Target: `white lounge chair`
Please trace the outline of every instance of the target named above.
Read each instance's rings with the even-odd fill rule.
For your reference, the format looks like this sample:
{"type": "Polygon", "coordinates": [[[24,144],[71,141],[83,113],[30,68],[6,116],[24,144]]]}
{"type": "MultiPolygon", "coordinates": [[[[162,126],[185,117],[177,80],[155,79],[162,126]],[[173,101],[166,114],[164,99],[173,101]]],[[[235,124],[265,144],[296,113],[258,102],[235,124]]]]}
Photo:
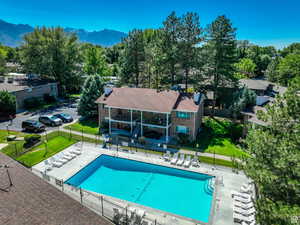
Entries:
{"type": "Polygon", "coordinates": [[[47,159],[44,161],[45,167],[45,171],[50,171],[52,169],[52,165],[47,159]]]}
{"type": "Polygon", "coordinates": [[[73,159],[74,158],[70,156],[63,153],[61,153],[60,156],[61,157],[69,161],[73,159]]]}
{"type": "Polygon", "coordinates": [[[250,223],[245,222],[244,220],[242,223],[242,225],[255,225],[256,224],[255,220],[250,223]]]}
{"type": "Polygon", "coordinates": [[[251,208],[246,210],[236,207],[233,207],[233,211],[236,213],[237,213],[241,214],[245,216],[249,216],[255,214],[255,208],[251,208]]]}
{"type": "Polygon", "coordinates": [[[80,155],[81,154],[81,150],[79,149],[72,149],[68,152],[78,155],[80,155]]]}
{"type": "Polygon", "coordinates": [[[198,167],[200,166],[200,163],[197,156],[194,156],[191,163],[193,165],[191,166],[198,167]]]}
{"type": "Polygon", "coordinates": [[[171,160],[171,164],[176,164],[178,160],[178,153],[175,153],[172,158],[171,160]]]}
{"type": "Polygon", "coordinates": [[[180,156],[179,160],[177,161],[177,165],[180,166],[182,166],[184,162],[184,159],[185,157],[183,153],[181,153],[180,156]]]}
{"type": "Polygon", "coordinates": [[[53,158],[50,158],[50,160],[51,164],[55,167],[60,167],[64,164],[61,162],[57,161],[53,158]]]}
{"type": "Polygon", "coordinates": [[[244,210],[249,209],[254,207],[254,206],[253,202],[247,203],[242,203],[238,201],[234,201],[233,203],[235,207],[238,207],[244,209],[244,210]]]}
{"type": "Polygon", "coordinates": [[[188,155],[184,162],[184,167],[189,167],[191,164],[191,157],[192,156],[188,155]]]}
{"type": "Polygon", "coordinates": [[[69,152],[67,151],[62,154],[69,156],[73,158],[75,158],[77,155],[69,152]]]}
{"type": "Polygon", "coordinates": [[[231,191],[231,193],[232,197],[237,196],[248,199],[248,198],[252,198],[250,197],[252,196],[246,193],[242,193],[237,191],[231,191]]]}
{"type": "Polygon", "coordinates": [[[245,184],[241,186],[241,190],[239,191],[246,193],[250,193],[252,189],[252,186],[250,185],[245,185],[245,184]]]}
{"type": "Polygon", "coordinates": [[[68,162],[69,161],[63,158],[58,155],[54,156],[53,155],[54,160],[60,162],[64,164],[68,162]]]}
{"type": "Polygon", "coordinates": [[[166,151],[168,152],[164,153],[163,158],[165,161],[170,161],[171,157],[170,151],[166,151]]]}
{"type": "Polygon", "coordinates": [[[255,221],[255,217],[254,215],[246,216],[240,215],[242,214],[233,213],[233,217],[235,222],[240,222],[244,221],[248,223],[253,223],[251,222],[255,221]]]}
{"type": "Polygon", "coordinates": [[[146,213],[145,212],[145,211],[141,209],[137,209],[136,212],[136,214],[142,218],[144,217],[146,213]]]}
{"type": "Polygon", "coordinates": [[[245,198],[237,196],[233,196],[233,198],[236,202],[237,201],[244,203],[248,203],[252,202],[251,198],[249,197],[250,198],[245,198]]]}

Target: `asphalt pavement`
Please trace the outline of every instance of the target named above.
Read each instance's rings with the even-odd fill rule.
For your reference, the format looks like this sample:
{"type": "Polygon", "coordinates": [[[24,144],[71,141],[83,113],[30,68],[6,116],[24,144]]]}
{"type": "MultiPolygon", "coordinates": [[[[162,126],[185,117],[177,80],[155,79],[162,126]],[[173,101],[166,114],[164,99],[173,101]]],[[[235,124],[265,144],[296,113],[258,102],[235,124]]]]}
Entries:
{"type": "MultiPolygon", "coordinates": [[[[22,131],[22,122],[29,119],[34,120],[38,120],[38,118],[42,115],[51,115],[59,113],[64,113],[68,114],[72,116],[74,120],[76,120],[80,117],[77,112],[77,108],[72,105],[65,104],[65,105],[55,108],[46,110],[40,110],[36,112],[24,112],[17,114],[15,119],[13,119],[12,123],[9,121],[0,122],[0,129],[2,130],[6,130],[8,126],[9,131],[10,130],[18,131],[22,131]]],[[[57,129],[57,127],[47,127],[47,131],[49,131],[57,129]]],[[[65,125],[64,123],[62,126],[65,125]]]]}

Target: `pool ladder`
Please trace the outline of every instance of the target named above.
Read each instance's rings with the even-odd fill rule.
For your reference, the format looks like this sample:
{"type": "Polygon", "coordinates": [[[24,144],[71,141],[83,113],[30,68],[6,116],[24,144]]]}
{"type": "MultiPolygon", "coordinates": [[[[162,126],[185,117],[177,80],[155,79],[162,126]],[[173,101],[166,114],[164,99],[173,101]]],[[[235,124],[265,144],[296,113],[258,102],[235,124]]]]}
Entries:
{"type": "Polygon", "coordinates": [[[211,178],[210,180],[209,178],[205,186],[205,190],[208,194],[212,195],[214,191],[215,179],[216,178],[211,178]]]}

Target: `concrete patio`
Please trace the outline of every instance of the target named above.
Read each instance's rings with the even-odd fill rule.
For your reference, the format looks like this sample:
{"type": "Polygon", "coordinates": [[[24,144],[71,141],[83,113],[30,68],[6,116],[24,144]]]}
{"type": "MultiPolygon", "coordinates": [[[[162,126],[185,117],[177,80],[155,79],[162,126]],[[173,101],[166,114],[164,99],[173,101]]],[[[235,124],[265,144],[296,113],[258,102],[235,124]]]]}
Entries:
{"type": "MultiPolygon", "coordinates": [[[[47,175],[63,182],[65,181],[102,154],[116,156],[164,166],[176,168],[216,176],[216,183],[214,197],[214,201],[212,204],[211,216],[209,224],[220,225],[230,225],[234,224],[233,219],[233,211],[232,206],[233,202],[231,194],[231,190],[239,191],[242,184],[249,181],[247,177],[240,171],[239,174],[233,173],[231,169],[229,168],[218,166],[214,167],[210,165],[203,163],[198,168],[194,167],[186,168],[170,164],[169,162],[164,161],[161,155],[151,154],[142,152],[128,151],[120,151],[104,149],[97,145],[89,143],[77,143],[62,151],[68,151],[72,149],[82,149],[82,154],[68,162],[59,168],[54,168],[50,171],[46,173],[47,175]]],[[[161,211],[122,200],[113,198],[109,196],[104,197],[120,204],[127,205],[129,204],[141,208],[146,211],[148,216],[156,219],[161,224],[204,224],[204,223],[161,211]]],[[[45,166],[43,161],[32,168],[32,171],[37,175],[41,177],[45,176],[45,166]]],[[[65,191],[68,195],[73,193],[65,191]]],[[[54,181],[52,184],[55,185],[54,181]]]]}

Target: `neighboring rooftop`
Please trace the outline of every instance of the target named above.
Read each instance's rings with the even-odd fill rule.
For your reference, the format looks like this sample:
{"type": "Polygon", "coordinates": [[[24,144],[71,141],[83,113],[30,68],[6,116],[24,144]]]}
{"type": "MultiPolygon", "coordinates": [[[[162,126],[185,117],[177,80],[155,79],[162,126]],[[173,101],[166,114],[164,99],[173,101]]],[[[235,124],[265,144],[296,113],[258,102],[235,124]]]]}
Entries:
{"type": "MultiPolygon", "coordinates": [[[[33,87],[50,83],[54,83],[53,82],[45,80],[37,79],[29,79],[22,77],[23,78],[18,78],[15,76],[14,78],[10,77],[0,77],[0,91],[16,92],[19,91],[28,89],[32,87],[33,87]]],[[[19,75],[20,77],[22,76],[20,75],[19,75]]]]}
{"type": "Polygon", "coordinates": [[[247,88],[255,90],[267,90],[270,85],[274,85],[270,82],[265,80],[259,79],[242,79],[240,80],[239,80],[241,85],[243,85],[247,86],[247,88]]]}
{"type": "Polygon", "coordinates": [[[185,111],[197,111],[199,106],[194,103],[193,96],[183,96],[177,91],[170,90],[158,91],[156,89],[138,88],[132,88],[125,87],[121,88],[112,88],[112,92],[106,95],[102,95],[96,102],[106,104],[108,107],[128,109],[140,110],[156,112],[165,113],[170,113],[173,109],[185,111]]]}
{"type": "MultiPolygon", "coordinates": [[[[4,154],[0,153],[0,165],[9,165],[9,173],[11,177],[13,186],[9,188],[7,192],[0,190],[0,218],[1,224],[10,225],[30,224],[35,225],[41,224],[48,225],[111,225],[113,224],[82,205],[51,185],[47,183],[32,173],[32,172],[4,154]]],[[[0,188],[5,189],[9,185],[9,181],[5,168],[0,168],[0,188]]]]}

